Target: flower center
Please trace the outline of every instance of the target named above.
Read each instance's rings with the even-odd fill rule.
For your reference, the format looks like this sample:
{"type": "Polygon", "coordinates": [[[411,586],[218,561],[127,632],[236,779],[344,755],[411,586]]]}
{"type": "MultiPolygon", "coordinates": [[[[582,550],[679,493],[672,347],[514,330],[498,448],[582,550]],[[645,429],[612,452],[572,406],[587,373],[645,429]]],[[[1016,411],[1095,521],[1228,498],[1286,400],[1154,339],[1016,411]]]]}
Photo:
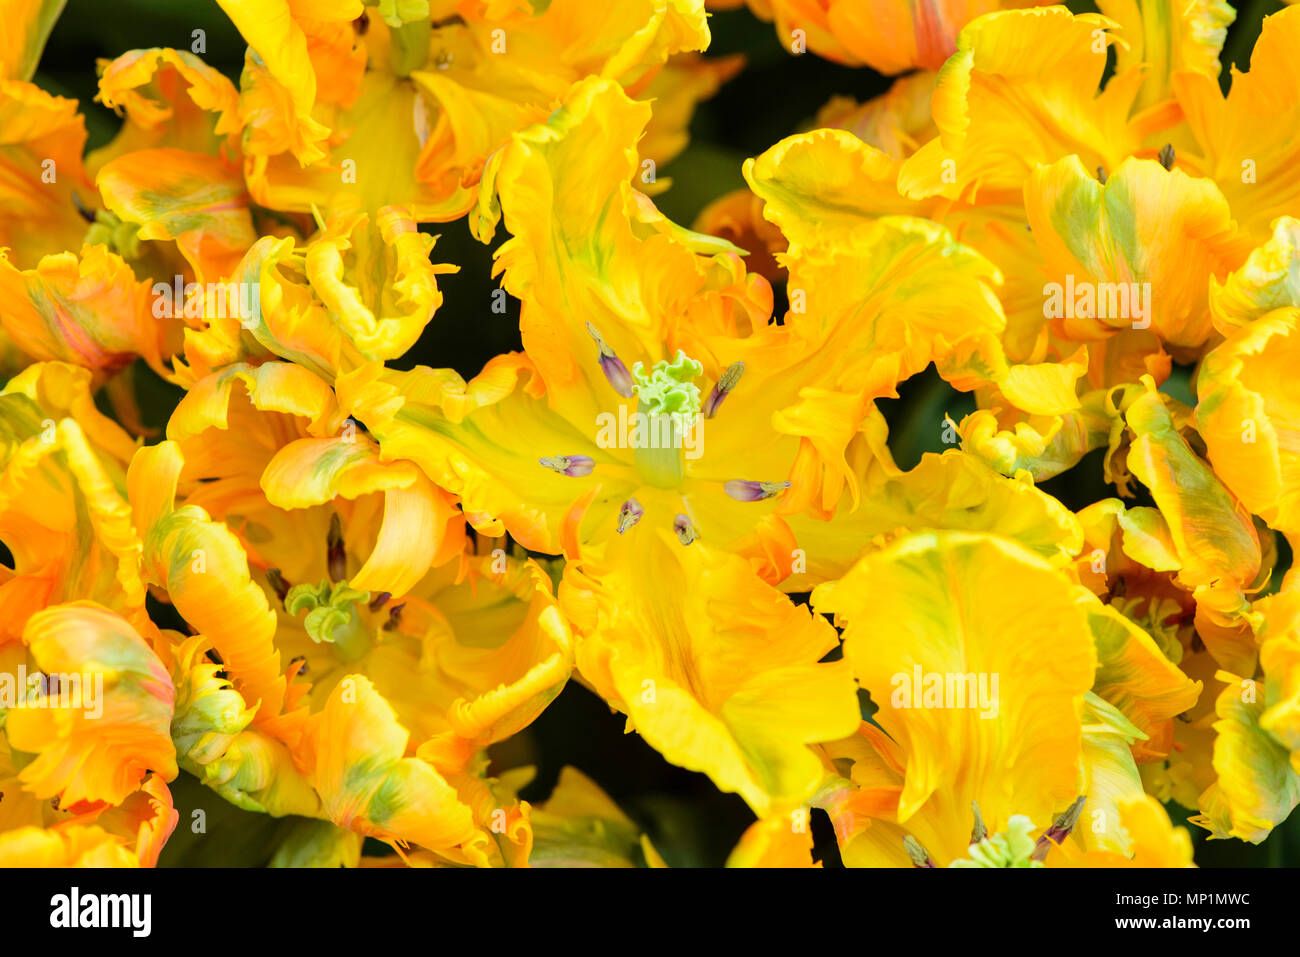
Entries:
{"type": "Polygon", "coordinates": [[[661,488],[677,488],[684,477],[683,451],[697,449],[700,437],[701,400],[699,388],[692,381],[704,373],[702,364],[679,351],[673,360],[659,360],[648,373],[638,361],[632,370],[633,390],[638,399],[638,417],[632,441],[637,469],[647,484],[661,488]]]}

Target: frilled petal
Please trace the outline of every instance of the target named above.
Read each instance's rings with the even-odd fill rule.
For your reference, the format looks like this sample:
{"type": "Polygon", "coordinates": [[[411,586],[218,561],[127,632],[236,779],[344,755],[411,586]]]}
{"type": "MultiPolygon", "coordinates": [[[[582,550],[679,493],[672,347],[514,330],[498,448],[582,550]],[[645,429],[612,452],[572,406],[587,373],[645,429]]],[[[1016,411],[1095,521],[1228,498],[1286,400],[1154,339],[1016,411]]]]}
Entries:
{"type": "Polygon", "coordinates": [[[1032,172],[1025,186],[1025,204],[1033,235],[1043,253],[1048,279],[1046,311],[1066,336],[1078,340],[1101,338],[1116,328],[1150,329],[1171,346],[1195,350],[1213,334],[1205,301],[1210,277],[1223,277],[1238,266],[1248,251],[1248,241],[1238,234],[1222,194],[1212,181],[1188,176],[1177,168],[1167,170],[1155,160],[1128,159],[1110,172],[1104,185],[1086,170],[1076,155],[1032,172]]]}
{"type": "Polygon", "coordinates": [[[95,825],[45,830],[33,826],[0,833],[0,868],[131,868],[140,866],[138,860],[125,845],[123,839],[95,825]]]}
{"type": "Polygon", "coordinates": [[[170,441],[141,450],[133,460],[126,479],[136,524],[143,539],[143,565],[149,581],[164,589],[180,615],[214,643],[236,687],[250,704],[258,707],[258,724],[294,743],[300,727],[301,712],[282,715],[287,703],[293,704],[273,641],[277,622],[262,589],[251,580],[246,555],[237,538],[222,524],[215,522],[198,506],[175,507],[176,485],[183,463],[178,446],[170,441]]]}
{"type": "Polygon", "coordinates": [[[1122,713],[1145,738],[1135,746],[1134,755],[1142,761],[1166,756],[1173,739],[1172,719],[1187,712],[1197,703],[1202,685],[1191,679],[1171,661],[1147,632],[1110,606],[1088,599],[1085,605],[1097,649],[1098,667],[1093,690],[1122,713]]]}
{"type": "Polygon", "coordinates": [[[1300,775],[1290,762],[1286,747],[1259,725],[1265,706],[1264,688],[1260,683],[1220,671],[1217,677],[1227,685],[1217,699],[1213,763],[1218,781],[1202,795],[1199,802],[1201,814],[1191,821],[1209,830],[1215,838],[1235,837],[1251,843],[1259,843],[1300,804],[1300,775]]]}
{"type": "Polygon", "coordinates": [[[383,516],[364,565],[348,579],[353,588],[402,596],[436,563],[447,560],[459,552],[463,541],[463,517],[451,496],[431,483],[423,472],[407,461],[383,462],[374,444],[356,435],[349,437],[299,439],[284,446],[269,462],[260,482],[270,504],[288,510],[330,503],[336,498],[358,499],[374,493],[383,497],[383,516]]]}
{"type": "Polygon", "coordinates": [[[971,829],[970,802],[977,801],[991,832],[1000,830],[1014,813],[1045,822],[1075,797],[1079,753],[1082,742],[1081,707],[1093,680],[1097,660],[1092,634],[1072,583],[1065,574],[1008,539],[959,532],[917,533],[862,558],[843,579],[815,588],[812,602],[819,613],[833,612],[844,629],[845,657],[879,709],[873,718],[895,743],[903,762],[903,786],[897,800],[897,821],[918,839],[941,866],[966,852],[971,829]]]}
{"type": "Polygon", "coordinates": [[[429,257],[435,238],[419,232],[405,209],[383,206],[376,215],[373,227],[365,216],[345,217],[311,242],[306,249],[306,273],[314,292],[363,355],[371,359],[392,359],[404,354],[416,341],[442,300],[435,276],[456,271],[458,267],[432,264],[429,257]]]}
{"type": "Polygon", "coordinates": [[[639,526],[608,547],[604,554],[583,555],[579,564],[568,564],[559,598],[577,634],[577,664],[584,678],[614,707],[628,715],[629,725],[672,763],[708,774],[721,790],[739,793],[758,814],[800,803],[810,797],[821,777],[819,762],[806,745],[849,735],[860,719],[852,680],[845,662],[820,662],[836,643],[831,628],[761,581],[744,560],[697,542],[685,547],[670,530],[639,526]]]}
{"type": "Polygon", "coordinates": [[[1198,154],[1189,161],[1219,185],[1238,223],[1258,242],[1266,239],[1277,216],[1295,213],[1300,196],[1300,181],[1289,173],[1300,160],[1300,145],[1290,133],[1300,121],[1300,104],[1283,92],[1300,86],[1300,65],[1293,53],[1300,40],[1300,8],[1290,7],[1264,19],[1263,27],[1251,53],[1249,73],[1234,71],[1228,96],[1223,95],[1217,78],[1202,71],[1180,71],[1173,76],[1173,89],[1195,139],[1198,154]]]}
{"type": "Polygon", "coordinates": [[[573,667],[574,641],[570,625],[560,613],[549,577],[539,565],[491,553],[471,562],[468,580],[437,590],[431,599],[441,617],[426,639],[425,653],[434,656],[454,698],[444,715],[450,731],[421,746],[420,753],[437,766],[455,770],[473,751],[511,736],[530,724],[563,689],[573,667]]]}
{"type": "Polygon", "coordinates": [[[1134,105],[1137,110],[1161,106],[1174,98],[1171,82],[1175,72],[1196,72],[1217,82],[1221,72],[1220,55],[1228,28],[1236,17],[1236,11],[1225,0],[1197,0],[1189,4],[1174,0],[1102,0],[1098,5],[1101,13],[1117,23],[1122,43],[1116,44],[1116,72],[1123,73],[1140,66],[1147,70],[1134,105]]]}
{"type": "Polygon", "coordinates": [[[91,154],[87,163],[93,173],[112,159],[137,150],[174,148],[204,155],[237,148],[238,116],[238,91],[229,79],[190,52],[165,48],[132,50],[101,66],[98,100],[127,119],[112,142],[91,154]]]}
{"type": "Polygon", "coordinates": [[[1135,436],[1126,459],[1133,474],[1149,489],[1168,526],[1170,538],[1181,563],[1177,581],[1194,593],[1198,607],[1198,628],[1220,663],[1252,671],[1255,647],[1241,617],[1248,609],[1246,590],[1252,587],[1262,565],[1259,537],[1248,512],[1181,436],[1158,392],[1150,391],[1133,403],[1124,415],[1135,436]]]}
{"type": "Polygon", "coordinates": [[[250,211],[250,200],[238,167],[226,159],[173,148],[163,147],[129,152],[106,163],[95,176],[106,207],[123,221],[139,225],[138,240],[174,241],[201,283],[219,282],[231,276],[245,253],[257,239],[250,211]]]}
{"type": "Polygon", "coordinates": [[[1239,329],[1205,358],[1198,379],[1197,426],[1216,474],[1245,507],[1288,536],[1300,536],[1300,447],[1296,446],[1300,428],[1300,386],[1293,372],[1300,357],[1300,308],[1277,309],[1239,329]]]}
{"type": "Polygon", "coordinates": [[[6,331],[23,350],[39,360],[56,360],[78,364],[102,373],[114,373],[140,355],[156,370],[164,372],[161,360],[167,348],[168,332],[154,315],[147,281],[137,281],[131,266],[104,245],[86,245],[79,254],[64,252],[43,257],[34,269],[20,270],[0,252],[0,318],[6,331]]]}
{"type": "Polygon", "coordinates": [[[243,80],[244,98],[240,109],[255,132],[253,138],[257,149],[265,148],[265,141],[273,136],[264,127],[281,124],[288,129],[279,135],[290,139],[295,157],[305,165],[323,155],[318,143],[330,132],[311,118],[317,95],[317,76],[308,31],[325,34],[331,22],[351,23],[365,12],[360,0],[333,3],[245,0],[219,0],[221,6],[249,43],[248,66],[243,80]],[[250,80],[249,70],[258,75],[250,80]]]}
{"type": "Polygon", "coordinates": [[[87,135],[83,117],[77,112],[78,101],[52,95],[30,83],[0,79],[0,177],[6,185],[0,193],[0,248],[10,248],[13,264],[20,269],[34,268],[43,256],[80,247],[87,225],[77,208],[77,200],[90,207],[96,201],[95,187],[83,168],[82,155],[87,135]]]}
{"type": "Polygon", "coordinates": [[[1186,829],[1173,826],[1168,813],[1157,799],[1149,795],[1140,795],[1116,801],[1120,823],[1130,840],[1130,850],[1127,854],[1095,849],[1081,852],[1073,842],[1067,842],[1047,856],[1046,866],[1088,867],[1185,868],[1194,866],[1192,840],[1186,829]]]}
{"type": "Polygon", "coordinates": [[[475,831],[471,810],[460,801],[454,789],[425,761],[405,755],[408,737],[389,704],[377,693],[368,679],[358,675],[342,679],[322,711],[311,718],[306,741],[312,759],[311,780],[323,801],[325,813],[334,823],[372,837],[404,845],[412,842],[433,850],[451,848],[470,839],[475,831]]]}
{"type": "Polygon", "coordinates": [[[1251,252],[1243,264],[1222,282],[1212,277],[1210,284],[1209,303],[1215,328],[1225,336],[1231,336],[1234,330],[1255,320],[1275,309],[1300,306],[1300,220],[1283,215],[1274,222],[1272,236],[1251,252]]]}
{"type": "Polygon", "coordinates": [[[34,669],[46,676],[45,686],[35,698],[24,689],[26,706],[13,707],[7,715],[6,734],[12,747],[36,756],[18,775],[28,789],[41,798],[57,797],[69,806],[85,801],[119,804],[138,787],[150,769],[169,781],[178,774],[169,727],[172,715],[174,692],[171,678],[148,644],[124,618],[90,601],[48,607],[29,618],[23,634],[34,669]]]}
{"type": "Polygon", "coordinates": [[[843,506],[829,522],[793,515],[787,520],[806,558],[808,579],[797,577],[783,586],[792,590],[844,575],[858,556],[874,542],[925,529],[991,532],[1016,541],[1054,564],[1063,565],[1083,544],[1079,524],[1064,505],[1035,488],[1023,475],[1013,478],[1001,476],[970,454],[954,450],[939,455],[927,453],[913,470],[892,475],[884,474],[867,484],[858,507],[843,506]]]}
{"type": "Polygon", "coordinates": [[[133,443],[118,426],[95,411],[89,390],[89,372],[60,364],[37,364],[11,381],[0,396],[0,534],[13,554],[13,570],[0,585],[0,641],[16,639],[29,615],[50,603],[92,598],[126,617],[139,629],[150,629],[144,607],[145,593],[139,570],[140,541],[132,525],[129,507],[119,490],[125,461],[133,452],[133,443]]]}
{"type": "Polygon", "coordinates": [[[957,38],[956,51],[940,69],[932,105],[938,135],[905,161],[899,177],[899,191],[914,198],[939,194],[954,198],[975,193],[1019,192],[1027,175],[1038,165],[1051,163],[1076,153],[1086,169],[1114,170],[1122,158],[1138,151],[1142,139],[1127,118],[1142,75],[1136,70],[1114,77],[1103,92],[1098,92],[1112,38],[1108,31],[1115,23],[1096,14],[1074,15],[1062,6],[995,13],[969,24],[957,38]]]}

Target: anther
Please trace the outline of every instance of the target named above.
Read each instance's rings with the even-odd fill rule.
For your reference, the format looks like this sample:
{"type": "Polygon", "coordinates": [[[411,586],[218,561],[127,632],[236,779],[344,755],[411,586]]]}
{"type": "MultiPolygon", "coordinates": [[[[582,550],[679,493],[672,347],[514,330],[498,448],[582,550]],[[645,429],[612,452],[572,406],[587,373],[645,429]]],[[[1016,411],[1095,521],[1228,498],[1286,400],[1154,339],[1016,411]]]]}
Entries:
{"type": "Polygon", "coordinates": [[[936,866],[926,849],[913,836],[909,835],[904,838],[904,848],[914,867],[919,868],[935,868],[936,866]]]}
{"type": "Polygon", "coordinates": [[[1038,840],[1034,850],[1031,854],[1031,859],[1040,863],[1045,859],[1052,847],[1061,844],[1070,834],[1080,818],[1086,797],[1081,795],[1058,817],[1053,824],[1038,840]]]}
{"type": "Polygon", "coordinates": [[[738,501],[747,502],[752,502],[771,498],[791,487],[790,481],[776,482],[737,480],[729,480],[724,485],[724,491],[730,497],[738,501]]]}
{"type": "Polygon", "coordinates": [[[550,456],[539,459],[540,464],[561,474],[571,477],[579,477],[589,475],[594,469],[595,462],[591,457],[583,455],[562,455],[558,456],[550,456]]]}
{"type": "Polygon", "coordinates": [[[720,376],[703,405],[702,410],[705,418],[712,418],[725,398],[738,384],[745,371],[745,362],[736,362],[727,367],[720,376]]]}
{"type": "Polygon", "coordinates": [[[625,365],[607,344],[599,332],[592,323],[588,322],[586,326],[588,332],[597,344],[601,368],[610,384],[618,394],[624,397],[630,397],[634,394],[632,377],[625,365]]]}
{"type": "Polygon", "coordinates": [[[346,577],[346,554],[339,515],[335,513],[331,518],[327,541],[327,563],[328,573],[332,581],[336,582],[343,581],[346,577]]]}
{"type": "Polygon", "coordinates": [[[285,580],[281,572],[278,568],[269,568],[266,572],[267,580],[279,600],[283,603],[287,595],[291,585],[285,580]]]}
{"type": "Polygon", "coordinates": [[[617,522],[617,530],[621,535],[637,523],[644,514],[644,509],[634,497],[621,504],[617,522]]]}
{"type": "Polygon", "coordinates": [[[678,514],[675,518],[673,528],[680,541],[683,545],[690,545],[697,539],[697,533],[689,517],[684,514],[678,514]]]}
{"type": "Polygon", "coordinates": [[[977,802],[973,801],[971,803],[974,819],[974,824],[969,843],[972,845],[978,844],[986,838],[988,834],[987,829],[977,802]]]}

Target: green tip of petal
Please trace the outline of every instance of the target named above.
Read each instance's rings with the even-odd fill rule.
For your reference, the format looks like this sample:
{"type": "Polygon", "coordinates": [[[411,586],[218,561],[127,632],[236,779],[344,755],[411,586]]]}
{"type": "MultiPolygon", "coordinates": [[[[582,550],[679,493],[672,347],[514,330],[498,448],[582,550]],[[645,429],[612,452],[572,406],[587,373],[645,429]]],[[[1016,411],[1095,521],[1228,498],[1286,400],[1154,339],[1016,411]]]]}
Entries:
{"type": "Polygon", "coordinates": [[[692,381],[703,374],[703,365],[679,350],[674,360],[659,360],[648,374],[644,371],[643,364],[639,362],[634,365],[632,372],[635,390],[643,410],[651,414],[677,413],[687,415],[698,414],[701,408],[700,390],[692,381]]]}

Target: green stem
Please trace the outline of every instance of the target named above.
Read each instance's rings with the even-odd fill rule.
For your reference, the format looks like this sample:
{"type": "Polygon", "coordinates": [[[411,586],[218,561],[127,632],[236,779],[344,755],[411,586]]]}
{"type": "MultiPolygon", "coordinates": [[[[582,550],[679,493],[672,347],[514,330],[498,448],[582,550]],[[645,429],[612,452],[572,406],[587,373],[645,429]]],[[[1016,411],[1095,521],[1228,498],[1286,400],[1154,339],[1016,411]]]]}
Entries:
{"type": "Polygon", "coordinates": [[[428,62],[432,31],[431,21],[426,18],[407,23],[390,31],[391,40],[390,59],[394,73],[401,77],[407,77],[414,71],[424,68],[428,62]]]}
{"type": "Polygon", "coordinates": [[[637,410],[649,427],[650,435],[634,449],[634,459],[639,473],[648,484],[660,488],[670,489],[679,487],[684,477],[682,457],[682,437],[679,420],[671,414],[651,414],[646,404],[640,403],[637,410]]]}

